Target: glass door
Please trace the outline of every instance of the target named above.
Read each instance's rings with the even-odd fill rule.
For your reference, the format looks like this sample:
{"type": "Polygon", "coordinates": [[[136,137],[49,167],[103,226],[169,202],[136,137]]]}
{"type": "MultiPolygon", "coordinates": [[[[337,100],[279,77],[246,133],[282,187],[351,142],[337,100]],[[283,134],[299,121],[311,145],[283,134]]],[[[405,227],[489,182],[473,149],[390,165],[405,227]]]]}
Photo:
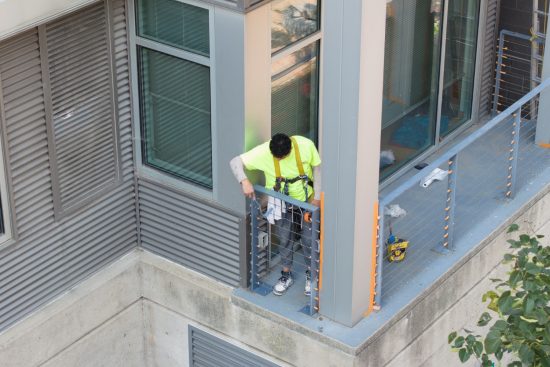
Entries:
{"type": "Polygon", "coordinates": [[[386,35],[383,108],[381,145],[382,149],[380,166],[383,179],[434,144],[436,127],[439,75],[441,48],[441,28],[443,13],[441,0],[394,0],[387,3],[386,35]]]}
{"type": "Polygon", "coordinates": [[[443,138],[456,129],[471,119],[474,84],[474,78],[477,43],[477,34],[479,18],[479,0],[450,0],[447,18],[444,77],[441,110],[440,127],[439,134],[443,138]]]}
{"type": "Polygon", "coordinates": [[[451,132],[471,119],[476,50],[480,0],[389,0],[387,6],[383,106],[381,145],[380,178],[383,180],[435,145],[451,132]]]}

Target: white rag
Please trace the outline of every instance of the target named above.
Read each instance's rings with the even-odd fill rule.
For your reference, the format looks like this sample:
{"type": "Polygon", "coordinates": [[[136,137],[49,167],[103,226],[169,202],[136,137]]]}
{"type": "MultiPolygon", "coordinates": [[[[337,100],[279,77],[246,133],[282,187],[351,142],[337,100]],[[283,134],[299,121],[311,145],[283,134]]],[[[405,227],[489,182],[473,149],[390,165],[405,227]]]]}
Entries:
{"type": "Polygon", "coordinates": [[[268,203],[266,212],[264,216],[270,224],[275,224],[275,221],[281,219],[283,210],[286,210],[286,207],[284,201],[275,198],[271,196],[268,199],[268,203]]]}

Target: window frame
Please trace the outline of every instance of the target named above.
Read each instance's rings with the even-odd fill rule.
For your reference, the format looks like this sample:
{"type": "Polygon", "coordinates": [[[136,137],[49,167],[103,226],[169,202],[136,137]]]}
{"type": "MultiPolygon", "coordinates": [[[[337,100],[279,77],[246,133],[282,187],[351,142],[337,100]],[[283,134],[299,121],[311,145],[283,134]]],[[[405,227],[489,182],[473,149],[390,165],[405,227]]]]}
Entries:
{"type": "Polygon", "coordinates": [[[192,193],[204,199],[212,200],[217,197],[218,191],[217,168],[218,164],[216,143],[217,139],[217,128],[216,98],[215,87],[216,83],[215,72],[215,57],[214,6],[193,0],[173,0],[208,10],[209,52],[208,57],[145,38],[138,35],[136,20],[137,11],[136,4],[137,0],[130,0],[128,4],[128,16],[129,30],[131,89],[133,105],[132,109],[134,133],[134,147],[136,171],[138,177],[142,177],[176,189],[192,193]],[[138,47],[145,48],[184,60],[192,62],[209,68],[210,82],[210,129],[212,145],[211,154],[212,188],[210,189],[183,178],[162,171],[146,164],[143,155],[142,145],[144,141],[143,134],[143,127],[141,119],[141,109],[138,56],[138,47]]]}
{"type": "MultiPolygon", "coordinates": [[[[315,142],[319,152],[321,152],[322,130],[322,112],[323,66],[322,58],[323,52],[323,0],[318,0],[319,14],[318,23],[319,21],[319,29],[311,34],[303,38],[275,51],[270,53],[270,66],[269,73],[270,77],[269,92],[269,128],[272,132],[272,107],[271,103],[273,80],[274,75],[272,71],[274,63],[300,50],[317,43],[318,45],[318,67],[317,116],[317,141],[315,142]]],[[[269,15],[269,45],[271,45],[272,6],[272,2],[268,4],[270,10],[269,15]]]]}
{"type": "Polygon", "coordinates": [[[0,250],[12,244],[17,240],[15,228],[15,216],[13,210],[14,205],[11,193],[11,181],[8,181],[9,173],[9,165],[7,161],[8,155],[4,147],[8,145],[4,143],[7,141],[5,117],[4,104],[2,81],[0,77],[0,80],[0,154],[0,208],[2,215],[2,222],[4,232],[0,234],[0,250]]]}

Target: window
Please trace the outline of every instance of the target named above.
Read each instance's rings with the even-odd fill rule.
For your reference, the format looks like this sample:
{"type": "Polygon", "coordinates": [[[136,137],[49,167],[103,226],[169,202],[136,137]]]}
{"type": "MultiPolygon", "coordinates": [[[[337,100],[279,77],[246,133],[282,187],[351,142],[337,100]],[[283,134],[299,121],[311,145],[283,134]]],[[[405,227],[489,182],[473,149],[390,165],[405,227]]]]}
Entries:
{"type": "Polygon", "coordinates": [[[319,62],[320,40],[319,6],[318,1],[310,0],[281,0],[272,2],[272,20],[271,31],[272,63],[271,106],[272,134],[279,133],[305,136],[316,142],[318,138],[319,80],[319,62]]]}
{"type": "Polygon", "coordinates": [[[450,133],[471,119],[471,115],[479,17],[479,0],[392,0],[387,2],[385,50],[383,111],[382,122],[380,177],[385,179],[431,147],[436,145],[450,133]]]}
{"type": "Polygon", "coordinates": [[[136,15],[139,96],[141,127],[141,143],[142,164],[207,189],[213,188],[212,167],[211,75],[210,64],[209,13],[207,9],[190,5],[174,0],[137,0],[136,15]]]}

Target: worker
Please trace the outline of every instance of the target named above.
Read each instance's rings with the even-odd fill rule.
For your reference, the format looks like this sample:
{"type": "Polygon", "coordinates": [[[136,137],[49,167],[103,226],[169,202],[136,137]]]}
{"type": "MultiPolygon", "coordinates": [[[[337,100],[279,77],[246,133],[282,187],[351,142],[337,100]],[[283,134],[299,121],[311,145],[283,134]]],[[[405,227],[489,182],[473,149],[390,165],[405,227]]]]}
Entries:
{"type": "MultiPolygon", "coordinates": [[[[247,152],[232,159],[230,163],[231,168],[242,189],[244,195],[250,198],[254,198],[254,188],[244,171],[244,167],[249,170],[261,170],[265,176],[266,188],[281,192],[297,200],[309,202],[316,206],[320,205],[321,182],[320,159],[319,154],[313,142],[305,137],[299,136],[290,137],[284,134],[279,133],[274,135],[270,141],[261,144],[247,152]]],[[[292,271],[294,235],[297,231],[300,236],[306,265],[308,265],[312,246],[311,239],[311,220],[303,220],[302,210],[287,203],[282,209],[281,218],[275,222],[275,231],[279,241],[279,250],[282,262],[281,276],[273,287],[273,294],[282,296],[294,282],[292,271]],[[302,226],[293,227],[296,222],[301,222],[302,226]]],[[[309,266],[306,267],[304,294],[308,296],[311,294],[311,279],[309,266]]]]}

